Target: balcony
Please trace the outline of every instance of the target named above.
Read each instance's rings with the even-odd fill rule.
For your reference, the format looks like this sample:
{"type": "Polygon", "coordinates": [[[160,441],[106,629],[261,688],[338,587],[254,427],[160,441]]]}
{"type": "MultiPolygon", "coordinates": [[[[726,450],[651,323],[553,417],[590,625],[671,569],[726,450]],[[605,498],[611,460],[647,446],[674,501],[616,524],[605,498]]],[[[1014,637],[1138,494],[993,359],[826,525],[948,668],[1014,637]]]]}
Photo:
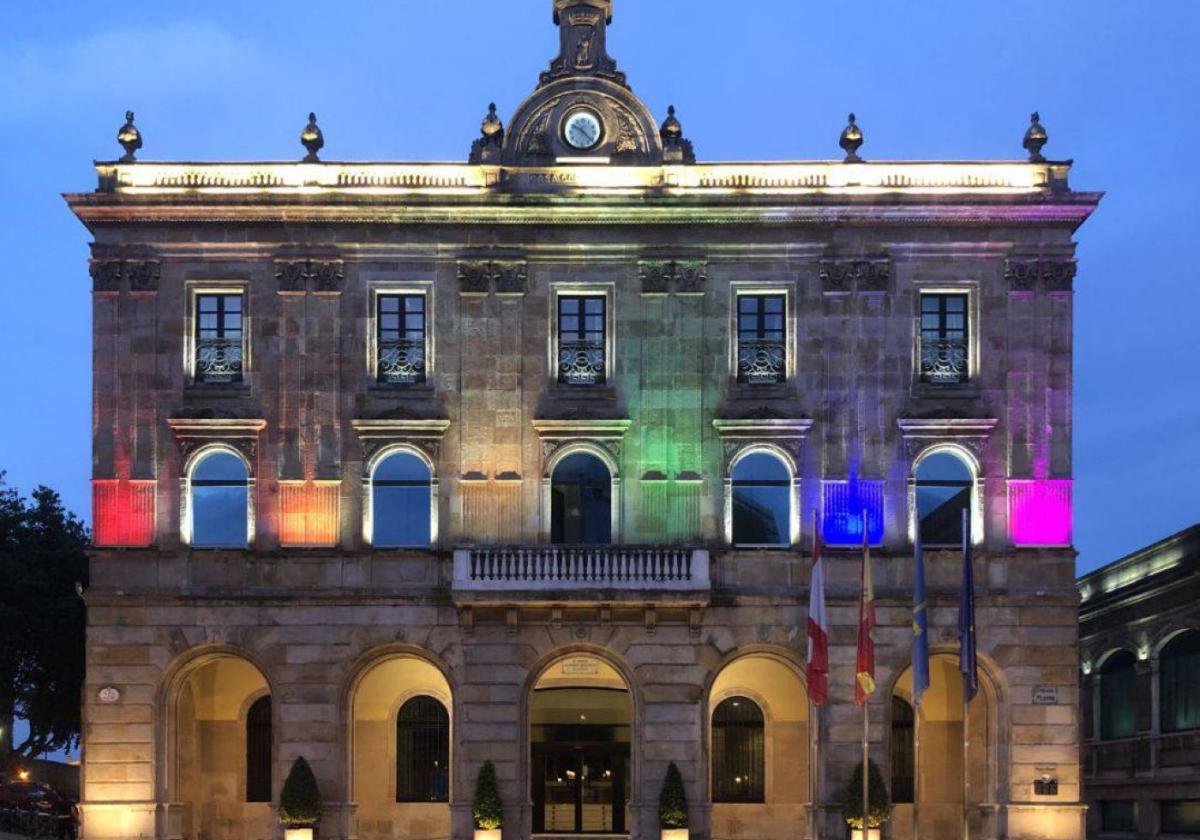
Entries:
{"type": "Polygon", "coordinates": [[[964,338],[931,338],[923,337],[921,341],[921,369],[920,374],[921,382],[932,385],[953,385],[967,382],[969,377],[969,342],[964,338]]]}
{"type": "Polygon", "coordinates": [[[1147,733],[1135,737],[1115,740],[1086,742],[1084,749],[1084,777],[1091,779],[1154,776],[1165,770],[1169,773],[1176,768],[1200,767],[1200,729],[1182,732],[1154,735],[1147,733]]]}
{"type": "Polygon", "coordinates": [[[201,337],[196,340],[195,381],[205,383],[241,383],[243,370],[243,344],[241,338],[219,338],[201,337]]]}
{"type": "Polygon", "coordinates": [[[583,601],[588,602],[621,601],[648,603],[707,604],[710,590],[710,565],[708,551],[665,547],[609,546],[533,546],[459,549],[454,554],[452,589],[457,603],[487,603],[583,601]]]}
{"type": "Polygon", "coordinates": [[[421,384],[426,381],[426,349],[424,339],[403,339],[383,340],[379,341],[378,369],[379,382],[391,385],[408,385],[421,384]]]}
{"type": "Polygon", "coordinates": [[[559,383],[566,385],[578,385],[587,386],[604,384],[606,380],[606,355],[605,342],[601,340],[559,340],[559,383]]]}
{"type": "Polygon", "coordinates": [[[741,340],[738,344],[738,381],[747,384],[769,384],[783,382],[786,377],[786,344],[781,340],[741,340]]]}

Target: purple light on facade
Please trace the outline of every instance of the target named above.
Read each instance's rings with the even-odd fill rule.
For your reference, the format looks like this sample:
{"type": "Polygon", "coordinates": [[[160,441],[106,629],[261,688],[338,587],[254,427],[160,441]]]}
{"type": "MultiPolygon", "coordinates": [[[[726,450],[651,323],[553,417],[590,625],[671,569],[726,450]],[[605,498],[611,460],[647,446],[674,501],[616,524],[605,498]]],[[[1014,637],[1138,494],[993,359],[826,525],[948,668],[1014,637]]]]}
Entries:
{"type": "Polygon", "coordinates": [[[1009,521],[1010,537],[1013,544],[1019,546],[1069,546],[1072,541],[1073,503],[1073,481],[1040,479],[1036,480],[1012,480],[1008,481],[1009,493],[1009,521]]]}
{"type": "Polygon", "coordinates": [[[857,546],[862,544],[862,511],[867,510],[868,529],[871,545],[882,545],[884,535],[883,506],[884,484],[882,480],[867,481],[852,479],[845,481],[824,481],[823,486],[823,518],[822,533],[825,544],[832,546],[857,546]]]}

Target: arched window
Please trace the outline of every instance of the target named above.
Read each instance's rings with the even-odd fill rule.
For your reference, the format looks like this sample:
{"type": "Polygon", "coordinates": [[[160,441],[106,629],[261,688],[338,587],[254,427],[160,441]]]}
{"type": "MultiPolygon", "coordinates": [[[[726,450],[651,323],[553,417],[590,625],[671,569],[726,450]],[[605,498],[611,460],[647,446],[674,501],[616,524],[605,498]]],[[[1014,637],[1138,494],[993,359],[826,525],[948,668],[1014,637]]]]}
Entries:
{"type": "Polygon", "coordinates": [[[375,468],[372,478],[371,522],[372,526],[372,545],[382,548],[428,548],[431,544],[432,473],[426,462],[412,452],[398,451],[382,459],[375,468]]]}
{"type": "Polygon", "coordinates": [[[445,707],[435,698],[428,696],[417,696],[405,702],[398,713],[397,726],[397,743],[396,802],[449,802],[449,718],[445,707]]]}
{"type": "Polygon", "coordinates": [[[606,545],[612,542],[612,479],[608,468],[602,460],[594,455],[582,452],[569,455],[561,460],[554,469],[551,482],[551,538],[555,545],[606,545]]]}
{"type": "Polygon", "coordinates": [[[761,803],[765,801],[765,742],[763,713],[755,702],[745,697],[735,696],[722,701],[715,709],[712,721],[712,777],[713,801],[720,803],[761,803]]]}
{"type": "Polygon", "coordinates": [[[260,698],[250,706],[246,721],[246,801],[252,803],[270,802],[272,795],[272,709],[270,696],[266,695],[260,698]]]}
{"type": "Polygon", "coordinates": [[[896,803],[912,803],[914,794],[914,768],[915,756],[914,743],[915,717],[913,707],[903,698],[892,696],[891,742],[891,752],[890,756],[892,801],[896,803]]]}
{"type": "Polygon", "coordinates": [[[191,545],[198,548],[244,548],[248,545],[249,535],[248,521],[249,485],[247,468],[241,458],[229,451],[215,450],[202,456],[192,469],[189,481],[190,495],[191,545]]]}
{"type": "Polygon", "coordinates": [[[1100,670],[1100,714],[1101,738],[1105,740],[1131,737],[1136,734],[1137,700],[1135,657],[1130,651],[1119,651],[1106,659],[1100,670]]]}
{"type": "Polygon", "coordinates": [[[788,547],[791,541],[791,515],[792,477],[790,469],[777,455],[764,452],[753,452],[738,460],[732,471],[732,543],[737,546],[788,547]]]}
{"type": "Polygon", "coordinates": [[[1160,690],[1161,730],[1165,732],[1175,732],[1200,728],[1200,630],[1190,630],[1178,635],[1165,646],[1160,655],[1160,690]]]}
{"type": "Polygon", "coordinates": [[[916,513],[922,546],[958,546],[962,544],[962,510],[970,511],[975,476],[970,466],[961,456],[949,451],[939,451],[922,458],[917,466],[915,479],[916,513]]]}

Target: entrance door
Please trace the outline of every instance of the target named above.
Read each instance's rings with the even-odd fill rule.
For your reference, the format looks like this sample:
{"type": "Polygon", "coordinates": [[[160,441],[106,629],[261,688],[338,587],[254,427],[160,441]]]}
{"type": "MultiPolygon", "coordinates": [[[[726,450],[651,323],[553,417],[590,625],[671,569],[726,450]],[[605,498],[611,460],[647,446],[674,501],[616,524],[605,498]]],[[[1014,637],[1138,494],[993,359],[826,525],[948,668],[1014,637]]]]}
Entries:
{"type": "Polygon", "coordinates": [[[533,773],[534,833],[625,834],[626,781],[628,776],[629,744],[576,745],[545,743],[533,745],[533,773]]]}

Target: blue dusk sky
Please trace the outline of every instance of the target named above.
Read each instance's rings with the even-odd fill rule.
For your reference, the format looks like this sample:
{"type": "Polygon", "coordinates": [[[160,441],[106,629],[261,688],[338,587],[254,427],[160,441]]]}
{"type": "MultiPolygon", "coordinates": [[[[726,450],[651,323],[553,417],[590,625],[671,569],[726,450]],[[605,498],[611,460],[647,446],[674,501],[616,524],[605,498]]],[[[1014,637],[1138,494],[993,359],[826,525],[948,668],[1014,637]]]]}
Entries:
{"type": "MultiPolygon", "coordinates": [[[[609,50],[657,116],[674,103],[702,161],[834,158],[847,111],[858,112],[868,159],[1018,159],[1030,111],[1039,110],[1050,135],[1047,156],[1077,160],[1070,179],[1076,189],[1108,191],[1101,208],[1079,233],[1075,350],[1076,541],[1085,571],[1200,520],[1200,268],[1194,252],[1200,237],[1200,164],[1194,150],[1200,139],[1200,4],[1192,0],[977,0],[818,2],[803,0],[617,0],[609,50]]],[[[550,0],[398,0],[344,3],[126,0],[120,3],[44,1],[0,3],[0,253],[4,254],[3,364],[0,368],[0,467],[22,491],[47,483],[85,518],[90,505],[90,305],[87,232],[70,214],[59,193],[94,189],[93,160],[119,156],[114,134],[131,107],[145,136],[144,160],[295,160],[303,154],[297,138],[310,109],[319,113],[328,159],[464,160],[490,99],[507,121],[556,50],[550,0]]]]}

